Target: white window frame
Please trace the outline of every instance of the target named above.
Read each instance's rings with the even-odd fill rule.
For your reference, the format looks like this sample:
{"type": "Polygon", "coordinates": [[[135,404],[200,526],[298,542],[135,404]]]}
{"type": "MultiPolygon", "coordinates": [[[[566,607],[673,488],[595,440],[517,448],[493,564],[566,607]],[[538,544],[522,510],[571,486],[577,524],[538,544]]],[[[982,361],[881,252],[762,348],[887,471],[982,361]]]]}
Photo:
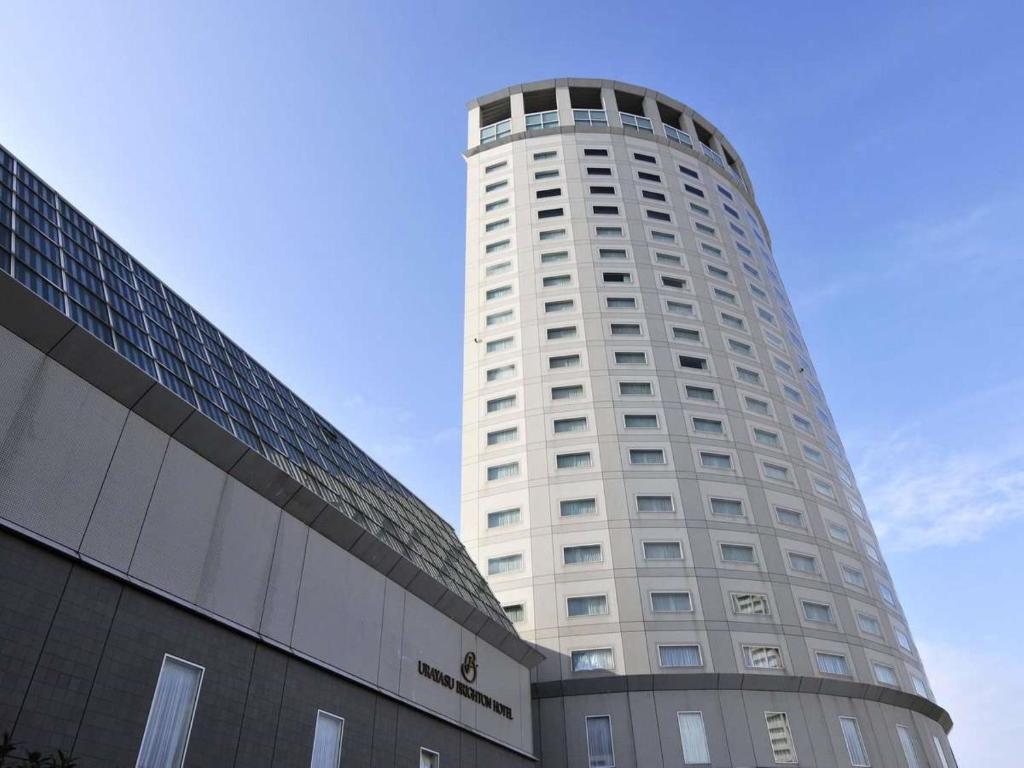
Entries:
{"type": "Polygon", "coordinates": [[[843,736],[850,760],[852,768],[870,768],[870,759],[867,752],[867,748],[857,718],[850,716],[839,716],[840,729],[843,736]],[[859,745],[863,751],[866,762],[855,762],[855,760],[847,734],[842,725],[842,721],[848,721],[853,723],[854,730],[860,743],[859,745]]]}
{"type": "Polygon", "coordinates": [[[440,753],[424,747],[420,747],[419,754],[419,758],[420,768],[424,767],[423,758],[426,756],[432,756],[437,759],[435,765],[440,768],[440,753]]]}
{"type": "Polygon", "coordinates": [[[313,762],[315,755],[316,733],[319,727],[321,715],[339,722],[341,726],[337,749],[337,760],[332,763],[332,768],[338,768],[341,763],[342,749],[344,736],[345,718],[322,709],[317,709],[316,724],[314,732],[314,752],[311,756],[310,763],[311,768],[313,768],[313,762]]]}
{"type": "Polygon", "coordinates": [[[706,726],[703,719],[703,715],[701,711],[677,711],[677,728],[679,731],[681,744],[683,751],[683,765],[702,765],[709,764],[710,758],[710,751],[707,739],[706,726]],[[697,715],[700,720],[700,727],[703,738],[704,753],[708,756],[709,760],[707,761],[694,762],[689,760],[685,752],[685,745],[683,741],[680,720],[681,715],[697,715]]]}
{"type": "Polygon", "coordinates": [[[176,768],[181,768],[186,759],[193,725],[205,674],[205,667],[179,657],[166,653],[162,657],[160,670],[150,703],[147,719],[137,757],[136,768],[146,768],[139,763],[142,757],[142,751],[146,741],[146,737],[152,723],[153,707],[160,684],[163,679],[166,666],[168,660],[199,670],[199,681],[189,717],[185,740],[181,755],[181,761],[176,768]]]}
{"type": "Polygon", "coordinates": [[[607,714],[604,715],[589,715],[585,716],[585,734],[587,746],[588,760],[588,765],[591,768],[615,768],[614,739],[614,732],[611,715],[607,714]],[[590,749],[589,727],[588,722],[593,719],[608,720],[609,740],[611,747],[610,763],[594,765],[590,749]]]}

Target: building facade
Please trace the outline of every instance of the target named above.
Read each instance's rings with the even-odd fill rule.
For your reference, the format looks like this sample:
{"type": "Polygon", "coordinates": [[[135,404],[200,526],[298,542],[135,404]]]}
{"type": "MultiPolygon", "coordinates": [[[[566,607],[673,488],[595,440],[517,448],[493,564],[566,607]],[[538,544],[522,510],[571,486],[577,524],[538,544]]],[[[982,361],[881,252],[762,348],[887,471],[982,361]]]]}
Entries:
{"type": "Polygon", "coordinates": [[[0,730],[20,745],[13,757],[64,750],[84,767],[365,766],[524,766],[534,764],[529,668],[542,658],[514,630],[451,527],[20,162],[0,148],[0,730]]]}
{"type": "Polygon", "coordinates": [[[740,155],[712,123],[681,102],[647,89],[613,81],[568,79],[518,85],[471,101],[468,118],[462,537],[518,631],[547,657],[532,671],[537,749],[544,767],[803,766],[884,766],[948,768],[955,764],[945,735],[953,724],[932,693],[771,251],[770,237],[740,155]]]}

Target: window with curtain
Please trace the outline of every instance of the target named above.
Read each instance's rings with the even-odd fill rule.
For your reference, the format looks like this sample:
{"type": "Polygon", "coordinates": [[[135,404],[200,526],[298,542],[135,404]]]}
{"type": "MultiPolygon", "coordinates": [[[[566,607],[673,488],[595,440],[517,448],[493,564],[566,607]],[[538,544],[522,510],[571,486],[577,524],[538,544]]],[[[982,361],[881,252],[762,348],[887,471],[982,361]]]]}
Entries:
{"type": "Polygon", "coordinates": [[[658,426],[658,417],[654,414],[624,414],[624,427],[634,429],[656,429],[658,426]]]}
{"type": "Polygon", "coordinates": [[[792,764],[798,761],[791,729],[788,720],[788,715],[783,712],[765,712],[768,734],[774,761],[781,764],[792,764]]]}
{"type": "Polygon", "coordinates": [[[629,452],[629,460],[631,464],[638,465],[665,464],[665,455],[663,450],[659,449],[631,449],[629,452]]]}
{"type": "Polygon", "coordinates": [[[572,651],[571,656],[572,670],[575,672],[584,671],[605,670],[614,668],[614,657],[612,649],[608,648],[603,648],[599,649],[591,649],[572,651]]]}
{"type": "Polygon", "coordinates": [[[711,509],[714,514],[735,517],[739,517],[743,516],[743,511],[742,502],[738,500],[718,498],[710,498],[711,509]]]}
{"type": "Polygon", "coordinates": [[[514,342],[513,336],[486,342],[486,352],[491,353],[510,350],[513,348],[514,342]]]}
{"type": "Polygon", "coordinates": [[[501,366],[491,369],[487,369],[486,378],[488,382],[503,380],[514,377],[515,373],[515,367],[514,363],[509,365],[501,366]]]}
{"type": "Polygon", "coordinates": [[[492,431],[487,434],[487,444],[491,446],[496,445],[504,444],[517,441],[518,435],[518,429],[514,427],[492,431]]]}
{"type": "Polygon", "coordinates": [[[591,456],[590,452],[579,452],[575,453],[559,454],[556,457],[556,466],[560,469],[565,469],[586,468],[592,466],[591,456]]]}
{"type": "Polygon", "coordinates": [[[790,563],[792,569],[803,573],[816,574],[817,572],[816,559],[812,556],[792,552],[788,554],[790,563]]]}
{"type": "Polygon", "coordinates": [[[617,352],[615,354],[615,363],[621,365],[647,365],[647,360],[646,353],[642,352],[617,352]]]}
{"type": "Polygon", "coordinates": [[[647,382],[619,382],[619,390],[621,395],[648,396],[653,394],[653,388],[651,383],[647,382]]]}
{"type": "Polygon", "coordinates": [[[756,669],[784,669],[783,659],[780,648],[776,647],[754,646],[743,646],[742,651],[745,667],[756,669]]]}
{"type": "Polygon", "coordinates": [[[896,727],[898,737],[909,768],[923,768],[918,751],[916,741],[908,726],[898,725],[896,727]]]}
{"type": "Polygon", "coordinates": [[[652,610],[657,613],[679,613],[692,611],[692,601],[690,592],[681,591],[679,592],[652,592],[651,596],[652,610]]]}
{"type": "Polygon", "coordinates": [[[692,420],[694,430],[698,432],[714,434],[724,434],[724,430],[722,420],[695,417],[692,420]]]}
{"type": "Polygon", "coordinates": [[[673,501],[671,496],[665,495],[641,495],[637,497],[637,510],[642,513],[647,512],[670,512],[674,511],[673,501]]]}
{"type": "Polygon", "coordinates": [[[521,520],[521,508],[511,508],[488,513],[487,519],[488,528],[498,528],[518,524],[521,520]]]}
{"type": "Polygon", "coordinates": [[[340,764],[344,725],[344,719],[319,709],[316,718],[313,749],[310,768],[339,768],[340,764]]]}
{"type": "Polygon", "coordinates": [[[583,385],[569,385],[565,386],[552,387],[551,396],[553,400],[557,400],[578,399],[584,397],[584,389],[583,385]]]}
{"type": "Polygon", "coordinates": [[[794,527],[804,527],[803,517],[803,513],[798,511],[787,509],[780,506],[775,508],[778,521],[782,524],[794,527]]]}
{"type": "Polygon", "coordinates": [[[587,430],[587,417],[574,417],[572,418],[555,419],[553,423],[554,432],[558,434],[577,432],[582,432],[587,430]]]}
{"type": "Polygon", "coordinates": [[[501,312],[491,314],[486,317],[486,326],[492,326],[511,322],[514,318],[514,310],[506,310],[501,312]]]}
{"type": "Polygon", "coordinates": [[[819,671],[826,674],[849,676],[850,674],[848,663],[844,655],[820,652],[816,654],[819,671]]]}
{"type": "Polygon", "coordinates": [[[488,559],[488,575],[498,575],[521,570],[523,566],[523,554],[512,554],[514,555],[501,556],[488,559]]]}
{"type": "Polygon", "coordinates": [[[502,606],[504,611],[509,620],[513,623],[518,623],[525,620],[525,605],[520,603],[502,606]]]}
{"type": "Polygon", "coordinates": [[[610,716],[588,716],[586,720],[587,740],[589,763],[589,768],[615,768],[610,716]]]}
{"type": "Polygon", "coordinates": [[[575,326],[566,326],[546,329],[547,340],[554,340],[566,338],[571,338],[575,337],[577,332],[575,326]]]}
{"type": "Polygon", "coordinates": [[[894,668],[890,666],[875,662],[873,666],[876,679],[881,684],[893,686],[898,686],[898,679],[897,674],[894,668]]]}
{"type": "Polygon", "coordinates": [[[722,469],[732,469],[731,457],[729,455],[713,453],[701,452],[700,457],[702,466],[709,468],[722,469]]]}
{"type": "Polygon", "coordinates": [[[419,768],[440,768],[440,759],[438,753],[425,748],[420,748],[420,755],[419,768]]]}
{"type": "Polygon", "coordinates": [[[513,408],[516,403],[516,396],[513,395],[488,400],[486,406],[488,413],[498,412],[504,410],[513,408]]]}
{"type": "Polygon", "coordinates": [[[839,721],[852,766],[856,768],[869,768],[870,764],[867,754],[867,750],[860,731],[858,721],[852,717],[840,717],[839,721]]]}
{"type": "Polygon", "coordinates": [[[782,466],[764,462],[763,465],[765,476],[770,479],[778,480],[788,482],[789,480],[789,472],[788,468],[782,466]]]}
{"type": "Polygon", "coordinates": [[[563,548],[563,561],[566,565],[590,563],[595,563],[603,561],[601,544],[594,544],[592,545],[585,545],[571,546],[563,548]]]}
{"type": "Polygon", "coordinates": [[[833,623],[831,605],[809,601],[802,601],[802,605],[805,618],[810,621],[829,623],[833,623]]]}
{"type": "Polygon", "coordinates": [[[596,500],[593,498],[586,498],[582,499],[560,500],[559,507],[561,517],[573,517],[594,514],[596,511],[596,500]]]}
{"type": "Polygon", "coordinates": [[[643,545],[644,558],[647,560],[682,560],[682,554],[681,543],[677,541],[666,541],[662,542],[654,541],[645,541],[643,545]]]}
{"type": "Polygon", "coordinates": [[[755,440],[759,443],[771,447],[780,447],[781,444],[780,439],[777,433],[767,430],[759,428],[754,428],[753,431],[755,440]]]}
{"type": "Polygon", "coordinates": [[[702,666],[702,660],[699,645],[692,644],[690,645],[662,645],[658,647],[659,661],[660,666],[664,668],[675,668],[698,667],[702,666]]]}
{"type": "Polygon", "coordinates": [[[725,544],[721,544],[721,552],[723,561],[729,562],[748,563],[755,563],[754,551],[753,547],[748,545],[725,544]]]}
{"type": "Polygon", "coordinates": [[[579,354],[564,355],[554,356],[549,358],[549,369],[560,369],[578,367],[581,365],[581,358],[579,354]]]}
{"type": "Polygon", "coordinates": [[[683,764],[688,765],[696,765],[707,764],[711,762],[702,714],[701,712],[679,712],[677,716],[683,755],[683,764]]]}
{"type": "Polygon", "coordinates": [[[857,621],[862,631],[879,637],[883,635],[881,624],[877,618],[861,613],[857,613],[857,621]]]}
{"type": "Polygon", "coordinates": [[[569,617],[607,615],[608,609],[607,597],[604,595],[593,595],[589,596],[568,597],[567,602],[567,611],[569,617]]]}
{"type": "Polygon", "coordinates": [[[867,587],[865,578],[863,572],[857,569],[845,565],[841,567],[844,580],[848,583],[863,589],[867,587]]]}
{"type": "Polygon", "coordinates": [[[146,768],[180,768],[184,763],[191,727],[204,673],[203,668],[173,656],[164,655],[138,756],[137,765],[146,768]]]}
{"type": "Polygon", "coordinates": [[[641,336],[642,332],[640,324],[636,323],[613,323],[610,325],[611,335],[630,336],[641,336]]]}
{"type": "Polygon", "coordinates": [[[487,468],[487,479],[491,481],[511,478],[519,475],[519,462],[512,462],[510,463],[493,466],[487,468]]]}

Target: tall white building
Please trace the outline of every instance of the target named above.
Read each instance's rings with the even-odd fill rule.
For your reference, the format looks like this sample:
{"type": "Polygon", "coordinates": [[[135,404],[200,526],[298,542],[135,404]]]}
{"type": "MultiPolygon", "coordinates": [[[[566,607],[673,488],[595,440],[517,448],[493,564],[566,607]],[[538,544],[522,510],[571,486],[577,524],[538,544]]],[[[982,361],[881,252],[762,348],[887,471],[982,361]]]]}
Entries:
{"type": "Polygon", "coordinates": [[[945,736],[952,722],[933,696],[771,252],[771,240],[740,155],[710,121],[674,99],[644,88],[605,80],[560,79],[510,87],[469,103],[463,461],[462,537],[517,629],[547,657],[533,672],[536,736],[543,766],[894,766],[946,768],[955,764],[945,736]]]}

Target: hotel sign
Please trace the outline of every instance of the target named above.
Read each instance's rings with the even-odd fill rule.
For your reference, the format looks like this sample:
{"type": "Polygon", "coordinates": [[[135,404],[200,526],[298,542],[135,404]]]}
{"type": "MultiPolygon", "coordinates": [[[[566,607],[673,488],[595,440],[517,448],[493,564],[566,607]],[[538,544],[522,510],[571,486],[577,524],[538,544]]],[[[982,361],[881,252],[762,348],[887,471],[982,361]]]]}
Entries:
{"type": "Polygon", "coordinates": [[[510,720],[514,719],[512,709],[507,705],[482,692],[471,685],[477,678],[478,668],[475,653],[469,652],[465,656],[460,669],[462,680],[458,679],[423,661],[418,661],[418,672],[434,682],[510,720]]]}

